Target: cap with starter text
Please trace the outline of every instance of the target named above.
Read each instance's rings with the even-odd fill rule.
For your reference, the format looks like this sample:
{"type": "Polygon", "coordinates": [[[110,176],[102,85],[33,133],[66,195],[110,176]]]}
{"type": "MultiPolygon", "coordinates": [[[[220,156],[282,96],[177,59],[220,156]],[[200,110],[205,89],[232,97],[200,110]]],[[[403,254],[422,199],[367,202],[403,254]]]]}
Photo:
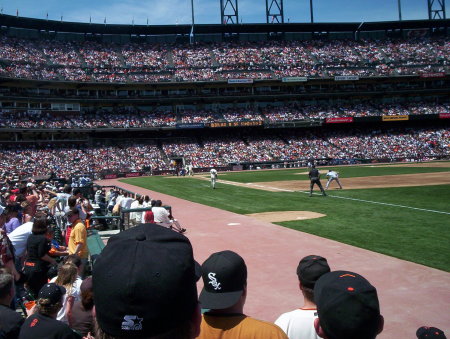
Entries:
{"type": "Polygon", "coordinates": [[[93,267],[93,289],[97,320],[102,330],[109,335],[130,338],[156,336],[176,328],[181,323],[190,320],[198,304],[195,270],[195,264],[192,247],[188,238],[167,228],[154,224],[141,224],[111,237],[93,267]]]}
{"type": "Polygon", "coordinates": [[[209,309],[225,309],[232,306],[237,303],[243,292],[246,286],[247,280],[247,268],[243,258],[233,251],[226,250],[212,254],[203,264],[201,269],[204,286],[199,298],[202,308],[209,309]]]}

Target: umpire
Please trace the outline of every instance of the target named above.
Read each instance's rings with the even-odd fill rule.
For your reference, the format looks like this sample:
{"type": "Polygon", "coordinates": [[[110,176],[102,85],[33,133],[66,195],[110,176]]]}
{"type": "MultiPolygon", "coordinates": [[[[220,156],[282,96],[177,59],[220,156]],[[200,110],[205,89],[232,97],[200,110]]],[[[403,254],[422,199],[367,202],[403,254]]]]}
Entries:
{"type": "Polygon", "coordinates": [[[321,191],[323,196],[326,196],[326,194],[324,190],[320,181],[320,173],[315,167],[315,165],[312,165],[309,173],[310,183],[310,195],[308,196],[312,197],[312,193],[314,184],[317,184],[321,191]]]}

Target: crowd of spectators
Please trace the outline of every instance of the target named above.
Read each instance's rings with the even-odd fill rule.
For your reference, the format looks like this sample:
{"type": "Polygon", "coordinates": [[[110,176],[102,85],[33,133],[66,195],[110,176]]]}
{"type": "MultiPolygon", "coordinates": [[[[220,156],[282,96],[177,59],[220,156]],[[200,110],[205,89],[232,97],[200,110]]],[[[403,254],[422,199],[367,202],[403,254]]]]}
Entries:
{"type": "Polygon", "coordinates": [[[172,170],[170,159],[182,157],[196,168],[212,166],[227,166],[231,163],[246,163],[280,161],[291,161],[314,158],[345,159],[423,159],[450,156],[450,132],[447,128],[423,129],[411,129],[405,128],[389,130],[355,130],[351,132],[337,132],[323,133],[301,132],[269,135],[265,134],[235,135],[219,137],[164,139],[161,144],[155,141],[125,142],[121,144],[109,145],[98,144],[93,146],[82,145],[59,145],[53,144],[37,146],[4,146],[0,152],[0,167],[6,171],[32,176],[42,174],[42,169],[64,176],[74,173],[94,172],[99,173],[103,170],[109,170],[121,172],[134,171],[143,171],[150,167],[154,170],[172,170]]]}
{"type": "Polygon", "coordinates": [[[366,39],[356,40],[326,40],[244,42],[202,43],[191,45],[132,43],[122,45],[113,43],[100,43],[91,41],[77,42],[68,42],[49,40],[29,40],[0,36],[0,75],[10,77],[51,80],[110,82],[204,81],[226,80],[232,78],[266,79],[297,76],[316,77],[346,75],[369,76],[389,76],[415,74],[427,72],[447,72],[449,68],[450,45],[447,38],[422,38],[370,40],[366,39]]]}
{"type": "Polygon", "coordinates": [[[363,117],[389,115],[416,115],[450,113],[450,103],[414,102],[390,104],[378,104],[367,102],[365,103],[346,103],[330,105],[310,105],[288,104],[280,106],[270,106],[250,108],[240,108],[190,109],[178,109],[176,113],[166,110],[142,111],[135,108],[117,108],[111,111],[102,109],[82,112],[59,112],[32,110],[28,111],[0,111],[0,128],[51,128],[59,129],[82,128],[131,128],[172,127],[179,123],[187,124],[196,123],[229,122],[256,121],[262,121],[266,120],[271,123],[287,121],[293,121],[342,117],[363,117]]]}

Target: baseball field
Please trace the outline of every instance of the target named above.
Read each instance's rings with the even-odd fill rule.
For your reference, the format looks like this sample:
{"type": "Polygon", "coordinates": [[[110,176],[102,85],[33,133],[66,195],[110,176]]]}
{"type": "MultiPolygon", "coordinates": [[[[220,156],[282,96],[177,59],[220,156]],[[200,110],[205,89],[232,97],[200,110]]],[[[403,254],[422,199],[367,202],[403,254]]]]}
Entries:
{"type": "MultiPolygon", "coordinates": [[[[211,190],[208,174],[198,174],[192,177],[159,176],[124,179],[124,182],[187,200],[233,212],[247,215],[300,231],[309,233],[431,267],[450,272],[450,162],[430,162],[425,163],[385,164],[333,167],[339,173],[343,189],[339,190],[336,183],[332,181],[326,197],[316,194],[309,198],[309,182],[306,168],[283,169],[219,173],[217,188],[211,190]]],[[[325,174],[330,167],[320,167],[322,185],[326,184],[325,174]]],[[[215,216],[211,216],[212,223],[215,216]]]]}

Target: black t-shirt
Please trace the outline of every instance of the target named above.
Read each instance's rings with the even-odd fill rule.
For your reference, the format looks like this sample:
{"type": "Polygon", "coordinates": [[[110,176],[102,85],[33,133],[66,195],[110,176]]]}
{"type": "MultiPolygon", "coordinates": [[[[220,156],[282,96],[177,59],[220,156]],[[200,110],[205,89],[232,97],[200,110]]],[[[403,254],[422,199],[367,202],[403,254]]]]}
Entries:
{"type": "Polygon", "coordinates": [[[31,234],[27,241],[27,257],[26,261],[36,263],[36,264],[47,265],[47,262],[42,261],[41,259],[44,255],[48,253],[51,248],[50,242],[44,234],[38,235],[31,234]]]}
{"type": "Polygon", "coordinates": [[[310,169],[309,176],[311,180],[315,180],[319,179],[319,171],[315,168],[311,170],[310,169]]]}
{"type": "Polygon", "coordinates": [[[52,318],[37,313],[27,318],[21,328],[20,332],[19,339],[35,339],[39,338],[52,339],[80,339],[80,336],[75,333],[69,326],[62,322],[52,318]]]}
{"type": "Polygon", "coordinates": [[[4,305],[0,305],[0,338],[11,339],[17,339],[22,325],[24,321],[24,319],[21,315],[10,308],[4,305]]]}

